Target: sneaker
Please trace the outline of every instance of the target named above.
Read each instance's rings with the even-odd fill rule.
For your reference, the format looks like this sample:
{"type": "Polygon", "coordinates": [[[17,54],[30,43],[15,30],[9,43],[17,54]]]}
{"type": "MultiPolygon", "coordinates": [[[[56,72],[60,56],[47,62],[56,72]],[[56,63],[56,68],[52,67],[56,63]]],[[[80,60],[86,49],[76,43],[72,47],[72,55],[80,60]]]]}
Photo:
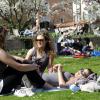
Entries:
{"type": "Polygon", "coordinates": [[[26,91],[23,89],[18,89],[20,90],[15,90],[14,95],[19,97],[23,97],[27,96],[26,91]]]}
{"type": "Polygon", "coordinates": [[[26,91],[26,95],[29,96],[33,96],[35,94],[32,90],[31,88],[26,88],[25,91],[26,91]]]}
{"type": "Polygon", "coordinates": [[[15,89],[14,95],[20,97],[29,96],[33,96],[35,94],[32,90],[32,88],[21,87],[23,88],[16,90],[15,89]]]}

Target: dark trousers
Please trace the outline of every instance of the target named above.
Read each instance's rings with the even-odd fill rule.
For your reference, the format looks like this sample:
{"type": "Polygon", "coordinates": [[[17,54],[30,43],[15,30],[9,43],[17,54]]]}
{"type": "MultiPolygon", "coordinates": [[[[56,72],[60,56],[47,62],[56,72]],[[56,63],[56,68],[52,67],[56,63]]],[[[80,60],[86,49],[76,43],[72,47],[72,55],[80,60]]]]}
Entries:
{"type": "Polygon", "coordinates": [[[61,43],[57,43],[57,54],[60,55],[60,52],[62,48],[61,47],[61,43]]]}
{"type": "Polygon", "coordinates": [[[10,67],[7,67],[7,68],[4,73],[3,80],[4,84],[3,82],[3,88],[0,94],[7,94],[11,92],[12,90],[13,89],[14,89],[19,85],[21,84],[22,78],[24,74],[26,74],[28,78],[33,85],[38,88],[42,88],[45,83],[45,81],[41,78],[37,72],[37,71],[22,72],[16,70],[10,67]]]}

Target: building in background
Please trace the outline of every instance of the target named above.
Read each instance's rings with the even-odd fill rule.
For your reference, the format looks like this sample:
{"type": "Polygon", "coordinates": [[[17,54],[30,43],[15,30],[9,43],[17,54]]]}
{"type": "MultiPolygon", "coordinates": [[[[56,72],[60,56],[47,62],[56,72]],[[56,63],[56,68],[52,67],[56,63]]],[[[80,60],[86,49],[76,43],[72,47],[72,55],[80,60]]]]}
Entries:
{"type": "Polygon", "coordinates": [[[73,20],[73,9],[72,5],[73,7],[72,3],[73,5],[72,0],[45,0],[46,4],[45,2],[46,6],[48,6],[48,10],[49,8],[47,16],[49,18],[44,17],[44,16],[42,17],[46,18],[46,21],[48,19],[49,20],[53,23],[55,24],[62,23],[72,22],[73,20]]]}

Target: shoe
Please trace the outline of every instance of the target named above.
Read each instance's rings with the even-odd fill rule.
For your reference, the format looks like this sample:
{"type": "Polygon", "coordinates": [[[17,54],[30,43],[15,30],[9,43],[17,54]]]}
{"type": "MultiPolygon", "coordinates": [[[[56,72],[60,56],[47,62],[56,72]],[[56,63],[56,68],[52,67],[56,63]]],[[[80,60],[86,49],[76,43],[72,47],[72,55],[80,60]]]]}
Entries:
{"type": "Polygon", "coordinates": [[[26,91],[23,89],[18,89],[20,90],[15,90],[14,95],[18,97],[23,97],[27,96],[26,91]]]}
{"type": "Polygon", "coordinates": [[[33,96],[35,94],[32,90],[32,88],[21,87],[23,88],[15,90],[14,95],[20,97],[29,96],[33,96]]]}
{"type": "Polygon", "coordinates": [[[25,91],[26,91],[26,95],[29,96],[33,96],[35,94],[32,90],[32,88],[26,88],[25,91]]]}

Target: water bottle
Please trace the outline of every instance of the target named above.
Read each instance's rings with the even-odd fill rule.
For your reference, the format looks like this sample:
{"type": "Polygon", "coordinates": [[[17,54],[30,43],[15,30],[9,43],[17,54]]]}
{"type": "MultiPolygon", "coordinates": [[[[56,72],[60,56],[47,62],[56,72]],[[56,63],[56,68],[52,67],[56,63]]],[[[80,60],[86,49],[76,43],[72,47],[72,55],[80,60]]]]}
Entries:
{"type": "Polygon", "coordinates": [[[73,84],[69,86],[69,89],[74,92],[76,92],[80,90],[80,87],[74,84],[73,84]]]}

